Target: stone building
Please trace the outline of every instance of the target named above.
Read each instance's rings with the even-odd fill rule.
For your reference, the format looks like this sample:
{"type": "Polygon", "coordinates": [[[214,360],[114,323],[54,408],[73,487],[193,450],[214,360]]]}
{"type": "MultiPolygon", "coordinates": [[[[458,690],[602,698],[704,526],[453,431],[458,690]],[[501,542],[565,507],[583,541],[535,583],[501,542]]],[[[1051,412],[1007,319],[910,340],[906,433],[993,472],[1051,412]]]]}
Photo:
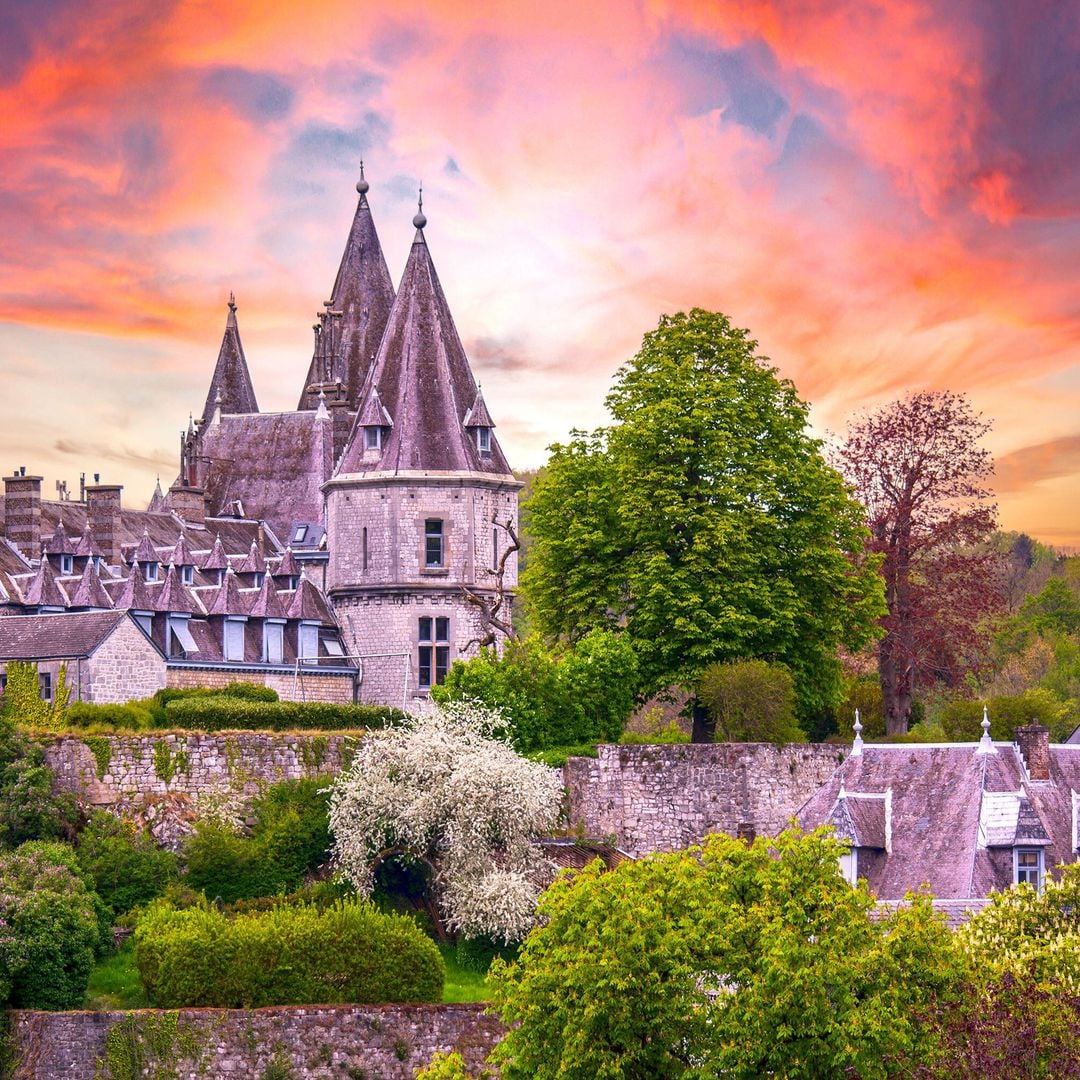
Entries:
{"type": "Polygon", "coordinates": [[[331,295],[314,324],[314,348],[294,412],[261,413],[243,349],[235,299],[230,295],[224,333],[202,410],[181,435],[178,476],[166,493],[159,486],[145,512],[124,507],[118,485],[82,483],[78,498],[42,499],[40,477],[21,469],[4,479],[0,541],[0,615],[46,615],[70,611],[128,611],[165,658],[168,685],[216,684],[236,677],[270,684],[286,697],[368,701],[407,706],[443,678],[451,663],[501,639],[510,619],[516,576],[517,483],[493,433],[494,424],[471,369],[426,245],[422,207],[414,219],[416,234],[397,294],[392,285],[368,203],[369,184],[361,175],[356,211],[331,295]]]}

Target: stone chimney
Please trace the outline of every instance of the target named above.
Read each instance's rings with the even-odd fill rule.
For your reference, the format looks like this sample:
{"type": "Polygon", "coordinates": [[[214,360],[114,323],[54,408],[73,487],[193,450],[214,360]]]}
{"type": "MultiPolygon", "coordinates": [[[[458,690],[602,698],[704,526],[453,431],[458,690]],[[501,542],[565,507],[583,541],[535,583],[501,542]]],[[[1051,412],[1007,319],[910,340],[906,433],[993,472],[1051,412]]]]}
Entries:
{"type": "Polygon", "coordinates": [[[42,476],[26,475],[25,468],[20,468],[13,476],[4,478],[5,500],[5,534],[8,540],[17,546],[27,558],[36,559],[41,556],[41,490],[42,476]]]}
{"type": "Polygon", "coordinates": [[[1049,729],[1037,723],[1032,723],[1015,729],[1015,739],[1026,764],[1029,776],[1034,781],[1045,781],[1050,779],[1049,729]]]}
{"type": "Polygon", "coordinates": [[[335,462],[339,459],[348,441],[352,426],[353,418],[349,411],[349,404],[347,400],[341,399],[328,402],[328,408],[331,414],[333,438],[333,458],[335,462]]]}
{"type": "Polygon", "coordinates": [[[207,516],[205,491],[203,488],[184,485],[178,482],[170,488],[167,501],[169,508],[188,524],[204,524],[207,516]]]}
{"type": "Polygon", "coordinates": [[[106,562],[111,565],[118,566],[122,564],[121,537],[122,533],[121,518],[121,501],[122,485],[109,485],[96,484],[85,487],[88,526],[106,562]]]}

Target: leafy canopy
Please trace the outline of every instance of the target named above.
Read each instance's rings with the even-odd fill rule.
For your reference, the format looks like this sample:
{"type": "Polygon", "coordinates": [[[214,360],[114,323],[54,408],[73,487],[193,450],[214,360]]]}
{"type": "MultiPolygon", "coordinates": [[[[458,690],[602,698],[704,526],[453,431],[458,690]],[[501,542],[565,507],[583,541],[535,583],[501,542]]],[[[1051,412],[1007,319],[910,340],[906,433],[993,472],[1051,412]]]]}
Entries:
{"type": "Polygon", "coordinates": [[[709,662],[750,657],[784,662],[794,675],[801,714],[835,703],[839,688],[836,646],[857,648],[868,640],[881,607],[881,586],[872,564],[860,563],[863,544],[862,512],[807,432],[807,406],[756,351],[757,343],[722,315],[697,310],[662,318],[635,358],[622,368],[607,399],[612,425],[555,447],[525,509],[533,543],[522,581],[532,621],[546,635],[574,641],[598,626],[621,628],[635,645],[644,693],[678,682],[690,685],[709,662]]]}

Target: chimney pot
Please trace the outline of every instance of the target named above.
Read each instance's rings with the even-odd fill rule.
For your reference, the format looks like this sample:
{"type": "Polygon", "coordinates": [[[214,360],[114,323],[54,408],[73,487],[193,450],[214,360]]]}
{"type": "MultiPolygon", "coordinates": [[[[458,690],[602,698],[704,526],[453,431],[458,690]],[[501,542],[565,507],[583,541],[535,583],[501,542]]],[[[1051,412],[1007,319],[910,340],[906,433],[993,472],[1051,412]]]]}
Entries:
{"type": "Polygon", "coordinates": [[[1049,728],[1034,722],[1017,728],[1015,732],[1015,739],[1025,762],[1029,776],[1034,781],[1045,781],[1050,779],[1049,728]]]}

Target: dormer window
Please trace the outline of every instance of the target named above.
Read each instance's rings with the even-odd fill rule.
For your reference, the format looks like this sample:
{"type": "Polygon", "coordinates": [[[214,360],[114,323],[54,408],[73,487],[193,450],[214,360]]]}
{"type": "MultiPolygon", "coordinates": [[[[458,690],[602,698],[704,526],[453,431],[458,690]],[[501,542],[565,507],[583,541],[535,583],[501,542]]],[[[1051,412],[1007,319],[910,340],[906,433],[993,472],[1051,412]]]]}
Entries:
{"type": "Polygon", "coordinates": [[[149,582],[158,580],[158,576],[159,566],[158,562],[146,561],[143,565],[145,580],[149,582]]]}
{"type": "Polygon", "coordinates": [[[486,455],[491,453],[491,429],[487,427],[477,427],[475,430],[478,451],[482,454],[486,455]]]}
{"type": "Polygon", "coordinates": [[[62,554],[60,557],[60,570],[62,574],[71,574],[73,571],[73,557],[68,554],[62,554]]]}
{"type": "Polygon", "coordinates": [[[1035,890],[1041,892],[1043,881],[1043,854],[1041,848],[1014,848],[1014,883],[1019,884],[1023,883],[1031,885],[1035,890]]]}
{"type": "Polygon", "coordinates": [[[365,450],[381,450],[382,446],[382,428],[379,426],[367,426],[365,429],[365,450]]]}
{"type": "Polygon", "coordinates": [[[255,587],[260,587],[262,586],[265,574],[261,572],[253,572],[253,582],[255,587]]]}
{"type": "Polygon", "coordinates": [[[292,543],[301,544],[305,541],[308,531],[308,527],[305,523],[297,526],[293,534],[292,543]]]}
{"type": "Polygon", "coordinates": [[[185,585],[193,585],[194,579],[194,567],[190,565],[185,565],[180,567],[181,577],[181,582],[185,585]]]}

